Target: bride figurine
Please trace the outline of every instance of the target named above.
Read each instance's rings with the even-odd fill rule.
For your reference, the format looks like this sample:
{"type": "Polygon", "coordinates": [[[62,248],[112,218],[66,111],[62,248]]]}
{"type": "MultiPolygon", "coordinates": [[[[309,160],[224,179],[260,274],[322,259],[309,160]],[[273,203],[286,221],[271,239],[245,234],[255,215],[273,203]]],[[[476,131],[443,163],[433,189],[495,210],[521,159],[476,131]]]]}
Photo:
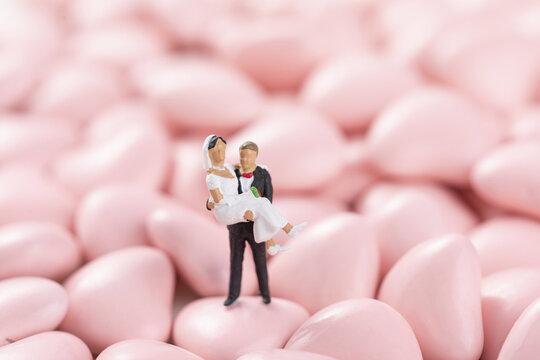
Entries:
{"type": "Polygon", "coordinates": [[[281,229],[292,237],[305,228],[307,222],[294,226],[289,223],[285,217],[275,208],[267,198],[257,197],[251,190],[238,195],[238,183],[234,167],[229,164],[224,164],[226,147],[226,141],[221,137],[214,135],[210,135],[205,140],[203,147],[203,167],[207,171],[206,182],[212,201],[215,205],[214,214],[217,220],[221,223],[229,225],[247,221],[253,221],[254,240],[258,243],[268,241],[281,229]]]}

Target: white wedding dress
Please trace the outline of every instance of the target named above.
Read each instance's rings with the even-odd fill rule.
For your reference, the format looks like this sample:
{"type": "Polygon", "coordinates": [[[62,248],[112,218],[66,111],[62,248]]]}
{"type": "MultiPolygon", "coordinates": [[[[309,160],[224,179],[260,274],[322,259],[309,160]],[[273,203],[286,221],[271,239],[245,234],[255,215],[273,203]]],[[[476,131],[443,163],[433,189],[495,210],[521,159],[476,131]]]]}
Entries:
{"type": "Polygon", "coordinates": [[[227,178],[212,174],[206,175],[206,183],[209,190],[219,189],[224,198],[218,203],[211,199],[215,204],[214,214],[217,220],[221,223],[228,225],[245,222],[244,213],[248,210],[252,210],[254,217],[254,238],[257,243],[263,242],[269,240],[282,228],[288,223],[287,219],[274,207],[268,199],[263,197],[257,198],[249,191],[238,195],[238,181],[235,175],[234,167],[229,164],[223,165],[231,174],[233,178],[227,178]]]}

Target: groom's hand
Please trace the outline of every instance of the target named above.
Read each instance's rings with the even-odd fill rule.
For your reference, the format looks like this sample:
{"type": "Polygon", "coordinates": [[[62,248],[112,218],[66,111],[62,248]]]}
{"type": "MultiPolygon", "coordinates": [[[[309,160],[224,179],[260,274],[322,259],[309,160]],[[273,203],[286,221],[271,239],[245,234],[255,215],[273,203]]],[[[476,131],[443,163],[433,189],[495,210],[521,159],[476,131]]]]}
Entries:
{"type": "Polygon", "coordinates": [[[209,210],[213,210],[215,208],[215,204],[212,202],[208,200],[207,200],[206,204],[206,208],[209,210]]]}

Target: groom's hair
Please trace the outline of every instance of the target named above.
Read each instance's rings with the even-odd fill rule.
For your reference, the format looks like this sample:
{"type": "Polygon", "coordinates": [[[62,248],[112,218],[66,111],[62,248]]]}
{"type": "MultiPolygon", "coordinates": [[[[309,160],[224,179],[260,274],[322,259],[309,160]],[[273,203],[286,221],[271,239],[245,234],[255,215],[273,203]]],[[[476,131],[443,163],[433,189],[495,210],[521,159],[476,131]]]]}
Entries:
{"type": "Polygon", "coordinates": [[[208,147],[208,151],[209,150],[215,147],[217,143],[217,142],[220,138],[226,145],[227,143],[222,137],[214,135],[210,140],[208,147]]]}
{"type": "Polygon", "coordinates": [[[254,142],[250,141],[246,141],[240,146],[239,150],[249,149],[250,150],[254,151],[258,153],[258,147],[254,142]]]}

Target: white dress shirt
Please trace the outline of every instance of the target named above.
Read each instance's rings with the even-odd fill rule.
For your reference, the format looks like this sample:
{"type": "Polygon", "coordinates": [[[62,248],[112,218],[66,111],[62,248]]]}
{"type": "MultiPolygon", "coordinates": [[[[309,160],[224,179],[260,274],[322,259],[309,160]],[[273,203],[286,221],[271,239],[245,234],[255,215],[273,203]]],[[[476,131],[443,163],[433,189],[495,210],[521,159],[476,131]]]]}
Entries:
{"type": "Polygon", "coordinates": [[[242,190],[243,193],[250,191],[251,186],[254,180],[254,177],[248,178],[241,176],[239,177],[242,190]]]}

